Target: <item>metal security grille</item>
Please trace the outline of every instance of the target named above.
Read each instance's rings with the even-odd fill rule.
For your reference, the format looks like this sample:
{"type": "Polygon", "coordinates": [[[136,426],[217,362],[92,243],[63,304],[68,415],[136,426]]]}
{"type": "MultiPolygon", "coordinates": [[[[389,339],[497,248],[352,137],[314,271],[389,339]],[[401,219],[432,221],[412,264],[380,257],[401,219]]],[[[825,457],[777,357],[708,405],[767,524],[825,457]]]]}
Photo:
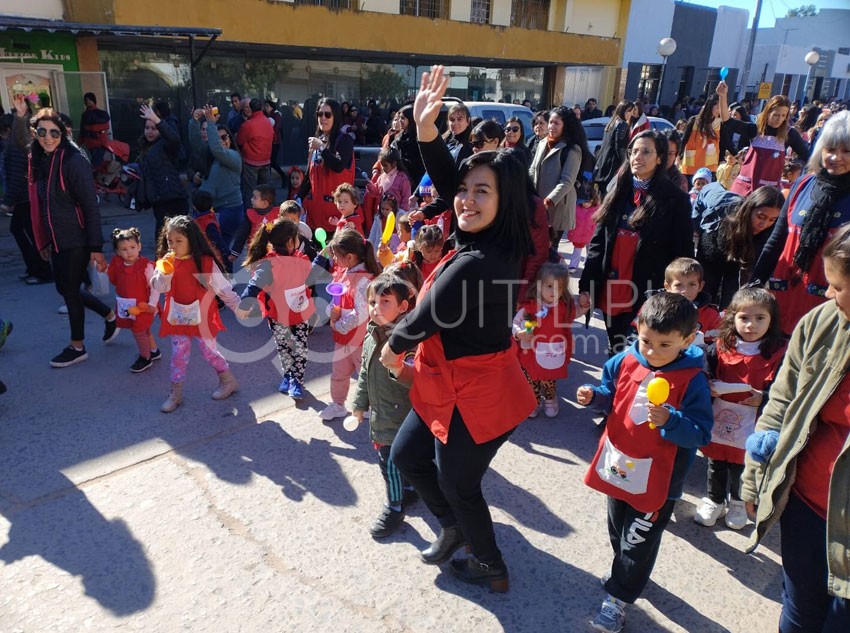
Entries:
{"type": "Polygon", "coordinates": [[[545,30],[548,28],[550,5],[550,0],[514,0],[512,4],[511,21],[511,26],[528,29],[545,30]]]}
{"type": "Polygon", "coordinates": [[[490,22],[491,0],[472,0],[471,5],[470,22],[480,24],[487,24],[490,22]]]}
{"type": "Polygon", "coordinates": [[[438,19],[447,19],[448,15],[448,3],[443,0],[401,0],[400,5],[400,13],[403,15],[408,15],[438,19]]]}
{"type": "Polygon", "coordinates": [[[304,5],[323,6],[332,9],[351,9],[351,0],[294,0],[294,4],[304,5]]]}

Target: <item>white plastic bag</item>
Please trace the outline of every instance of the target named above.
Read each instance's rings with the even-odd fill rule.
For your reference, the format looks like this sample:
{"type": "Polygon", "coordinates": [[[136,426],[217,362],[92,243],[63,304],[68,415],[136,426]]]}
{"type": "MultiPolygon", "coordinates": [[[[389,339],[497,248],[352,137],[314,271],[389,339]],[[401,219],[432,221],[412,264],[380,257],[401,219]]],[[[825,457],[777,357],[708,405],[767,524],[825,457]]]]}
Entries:
{"type": "Polygon", "coordinates": [[[107,272],[99,272],[95,262],[91,261],[89,264],[88,271],[91,284],[91,293],[97,296],[104,296],[110,294],[110,284],[107,272]]]}

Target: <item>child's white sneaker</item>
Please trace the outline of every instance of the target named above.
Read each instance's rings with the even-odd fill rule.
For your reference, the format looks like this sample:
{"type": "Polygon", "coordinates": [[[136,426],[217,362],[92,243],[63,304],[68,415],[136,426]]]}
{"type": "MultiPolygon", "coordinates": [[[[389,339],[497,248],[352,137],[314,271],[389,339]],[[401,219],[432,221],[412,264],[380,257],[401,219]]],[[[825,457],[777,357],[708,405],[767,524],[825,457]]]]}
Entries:
{"type": "Polygon", "coordinates": [[[346,417],[349,413],[344,406],[333,402],[332,402],[324,408],[319,414],[320,418],[325,421],[330,421],[337,418],[346,417]]]}
{"type": "Polygon", "coordinates": [[[707,497],[702,499],[700,506],[698,507],[694,516],[694,521],[702,525],[709,527],[714,526],[717,520],[725,514],[727,509],[725,502],[719,504],[707,497]]]}
{"type": "Polygon", "coordinates": [[[623,628],[625,624],[625,613],[623,603],[609,596],[602,604],[599,611],[590,624],[596,630],[608,633],[619,633],[623,628]]]}
{"type": "Polygon", "coordinates": [[[538,401],[535,407],[532,412],[528,415],[528,418],[531,419],[536,418],[539,414],[541,410],[542,406],[542,404],[538,401]]]}
{"type": "Polygon", "coordinates": [[[744,502],[740,500],[730,500],[728,510],[725,519],[726,526],[731,529],[736,530],[741,529],[747,525],[748,520],[746,512],[746,508],[744,502]]]}
{"type": "Polygon", "coordinates": [[[549,418],[553,418],[557,416],[559,412],[559,405],[557,399],[545,399],[544,402],[544,412],[545,416],[549,418]]]}

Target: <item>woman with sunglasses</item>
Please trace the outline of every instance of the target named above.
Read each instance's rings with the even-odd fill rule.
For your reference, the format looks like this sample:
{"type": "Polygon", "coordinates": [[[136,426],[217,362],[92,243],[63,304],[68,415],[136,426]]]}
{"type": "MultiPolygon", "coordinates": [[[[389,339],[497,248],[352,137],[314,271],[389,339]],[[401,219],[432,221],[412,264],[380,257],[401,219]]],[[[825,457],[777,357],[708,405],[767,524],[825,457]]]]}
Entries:
{"type": "Polygon", "coordinates": [[[188,199],[186,190],[181,180],[178,164],[181,147],[181,140],[175,128],[156,114],[153,109],[143,104],[140,108],[140,115],[144,122],[144,131],[139,141],[140,146],[139,161],[142,176],[137,196],[137,204],[140,209],[152,208],[156,223],[155,234],[158,238],[166,219],[180,215],[185,215],[188,211],[188,199]]]}
{"type": "Polygon", "coordinates": [[[27,106],[23,95],[16,95],[13,102],[16,114],[13,126],[13,139],[18,148],[29,150],[29,195],[35,245],[44,261],[51,261],[57,291],[62,295],[68,310],[71,338],[69,346],[50,361],[52,367],[63,368],[88,359],[84,343],[85,308],[91,309],[105,320],[104,342],[109,342],[118,334],[115,314],[110,307],[80,288],[86,278],[89,262],[94,262],[100,272],[106,271],[107,263],[102,253],[103,240],[101,222],[90,165],[70,139],[68,130],[57,112],[49,108],[40,109],[29,121],[30,140],[27,144],[27,106]]]}
{"type": "Polygon", "coordinates": [[[556,250],[564,233],[574,227],[575,221],[576,192],[575,182],[582,168],[583,163],[591,159],[583,126],[569,107],[559,106],[550,111],[547,126],[547,138],[539,144],[530,166],[529,173],[537,193],[543,199],[549,218],[551,246],[556,250]]]}
{"type": "Polygon", "coordinates": [[[502,147],[514,149],[516,155],[526,166],[530,166],[532,155],[525,143],[524,132],[522,124],[517,117],[510,117],[507,121],[504,127],[504,139],[502,143],[502,147]]]}
{"type": "Polygon", "coordinates": [[[628,344],[633,320],[649,292],[663,288],[665,267],[678,257],[693,257],[694,250],[692,238],[691,207],[688,195],[669,180],[666,168],[668,143],[666,137],[652,130],[646,130],[635,136],[627,147],[628,161],[617,177],[594,218],[597,225],[587,249],[587,259],[579,285],[580,292],[588,295],[603,314],[609,341],[609,352],[613,355],[623,350],[628,344]]]}
{"type": "Polygon", "coordinates": [[[392,369],[399,367],[404,353],[417,349],[411,398],[412,408],[392,444],[391,458],[405,478],[412,483],[441,526],[438,538],[420,553],[423,563],[436,565],[450,562],[450,571],[462,582],[488,586],[495,591],[508,591],[508,571],[497,544],[490,512],[480,484],[498,450],[535,406],[534,394],[523,377],[511,334],[510,312],[514,310],[516,286],[504,282],[519,277],[521,262],[532,248],[529,234],[525,168],[507,151],[478,152],[457,167],[435,125],[449,81],[442,66],[436,66],[431,73],[424,73],[414,106],[422,156],[439,192],[452,201],[457,223],[455,250],[446,256],[427,280],[414,309],[399,322],[381,353],[381,363],[392,369]],[[468,543],[472,557],[451,561],[454,552],[468,543]],[[511,398],[493,397],[510,391],[511,398]]]}
{"type": "Polygon", "coordinates": [[[340,105],[335,99],[324,98],[319,101],[315,115],[317,120],[316,134],[308,139],[309,161],[307,178],[302,184],[299,194],[307,215],[307,222],[311,229],[323,228],[327,233],[329,241],[335,231],[339,214],[332,194],[340,184],[354,184],[355,163],[354,154],[354,140],[347,134],[341,132],[343,121],[340,105]]]}
{"type": "Polygon", "coordinates": [[[195,110],[189,122],[188,132],[190,145],[193,152],[201,155],[206,162],[206,174],[200,186],[200,190],[207,191],[213,198],[213,207],[218,214],[223,241],[229,249],[232,239],[242,220],[244,213],[241,189],[242,159],[226,126],[218,123],[219,117],[212,105],[207,105],[203,108],[195,110]],[[201,130],[206,123],[207,133],[205,139],[201,130]]]}

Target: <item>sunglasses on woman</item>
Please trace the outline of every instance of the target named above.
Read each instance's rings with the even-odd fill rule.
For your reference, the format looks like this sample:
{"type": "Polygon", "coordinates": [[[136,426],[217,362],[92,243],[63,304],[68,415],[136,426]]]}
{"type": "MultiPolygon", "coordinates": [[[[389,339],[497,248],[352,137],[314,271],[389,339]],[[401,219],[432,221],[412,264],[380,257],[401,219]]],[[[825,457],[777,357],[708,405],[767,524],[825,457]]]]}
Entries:
{"type": "Polygon", "coordinates": [[[38,137],[43,138],[47,137],[48,131],[52,139],[57,139],[61,138],[62,134],[60,130],[55,128],[48,129],[43,127],[38,127],[36,130],[38,137]]]}
{"type": "Polygon", "coordinates": [[[480,149],[484,147],[484,145],[492,141],[490,140],[492,139],[486,139],[484,140],[479,140],[471,141],[471,146],[476,149],[480,149]]]}
{"type": "Polygon", "coordinates": [[[331,111],[316,111],[317,117],[323,117],[327,119],[331,119],[333,116],[333,112],[331,111]]]}
{"type": "Polygon", "coordinates": [[[517,133],[520,131],[520,127],[516,126],[509,126],[504,128],[505,133],[517,133]]]}

